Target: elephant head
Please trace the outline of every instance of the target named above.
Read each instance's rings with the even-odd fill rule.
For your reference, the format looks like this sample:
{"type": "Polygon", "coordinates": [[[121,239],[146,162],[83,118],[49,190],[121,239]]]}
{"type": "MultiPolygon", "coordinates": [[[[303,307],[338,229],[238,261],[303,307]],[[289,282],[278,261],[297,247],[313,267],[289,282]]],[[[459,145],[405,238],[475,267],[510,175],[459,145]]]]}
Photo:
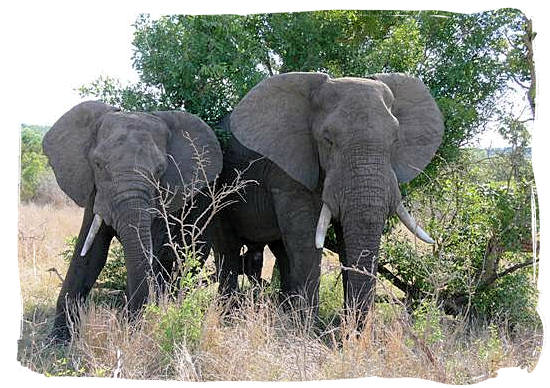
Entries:
{"type": "Polygon", "coordinates": [[[367,310],[373,299],[374,284],[380,240],[386,219],[396,212],[409,229],[426,242],[434,243],[406,211],[401,203],[399,183],[410,181],[421,172],[430,161],[441,142],[444,128],[441,113],[425,85],[417,78],[402,74],[379,74],[366,78],[343,78],[333,79],[322,73],[287,73],[268,78],[253,88],[237,106],[231,116],[231,128],[236,138],[245,146],[263,155],[279,166],[292,178],[312,191],[319,190],[323,204],[317,227],[316,246],[322,248],[325,235],[331,219],[337,220],[342,229],[346,266],[358,269],[344,272],[344,287],[346,306],[367,310]]]}
{"type": "MultiPolygon", "coordinates": [[[[130,307],[140,307],[147,293],[145,278],[148,268],[147,261],[152,259],[152,238],[151,233],[152,213],[146,210],[158,205],[158,193],[152,182],[157,181],[174,192],[184,184],[190,182],[197,168],[190,139],[198,149],[206,148],[209,162],[205,167],[207,180],[211,180],[221,171],[222,157],[220,147],[212,130],[196,116],[183,112],[126,113],[98,101],[88,101],[75,106],[61,117],[46,134],[43,141],[43,149],[49,160],[61,189],[80,206],[85,207],[93,200],[94,221],[91,226],[81,255],[85,257],[101,224],[104,223],[114,228],[124,248],[128,277],[128,292],[136,297],[131,299],[130,307]]],[[[184,204],[175,196],[170,211],[184,204]]]]}

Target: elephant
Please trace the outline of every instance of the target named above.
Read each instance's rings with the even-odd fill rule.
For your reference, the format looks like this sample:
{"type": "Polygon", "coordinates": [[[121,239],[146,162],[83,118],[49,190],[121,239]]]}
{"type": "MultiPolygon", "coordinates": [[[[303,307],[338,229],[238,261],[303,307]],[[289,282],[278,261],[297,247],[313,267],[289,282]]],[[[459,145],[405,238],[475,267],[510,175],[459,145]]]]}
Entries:
{"type": "Polygon", "coordinates": [[[220,279],[220,294],[228,295],[236,291],[239,269],[239,252],[243,246],[267,244],[275,256],[280,273],[282,298],[290,301],[297,294],[317,313],[321,255],[327,229],[332,221],[336,233],[343,272],[344,310],[365,317],[374,300],[374,290],[380,241],[387,218],[394,214],[419,238],[428,243],[435,243],[403,206],[399,184],[411,181],[428,165],[441,143],[444,130],[442,114],[429,91],[419,78],[400,73],[384,73],[362,78],[332,78],[323,73],[294,72],[276,75],[266,78],[249,91],[233,110],[227,123],[231,134],[226,148],[220,181],[231,181],[238,170],[243,171],[243,179],[255,180],[258,184],[247,186],[243,201],[236,202],[219,215],[213,241],[220,279]]]}
{"type": "MultiPolygon", "coordinates": [[[[144,305],[149,293],[149,280],[170,272],[173,258],[165,246],[167,231],[165,220],[150,210],[160,207],[160,193],[153,183],[157,182],[171,194],[170,201],[164,201],[166,213],[179,216],[184,205],[183,187],[193,181],[198,189],[207,182],[214,181],[221,171],[222,161],[221,147],[212,129],[198,117],[181,111],[135,112],[123,112],[114,107],[98,101],[86,101],[77,105],[64,114],[43,137],[43,148],[60,187],[78,206],[86,208],[74,252],[57,300],[55,321],[52,332],[53,339],[64,340],[70,338],[68,323],[78,318],[75,305],[84,301],[105,264],[111,240],[115,236],[123,246],[127,276],[126,296],[128,310],[132,316],[144,305]],[[206,179],[201,182],[193,180],[199,163],[195,157],[194,149],[205,149],[208,161],[203,160],[206,179]]],[[[195,221],[206,200],[198,200],[197,209],[185,214],[195,221]]],[[[205,246],[202,253],[204,259],[210,248],[205,246]]]]}

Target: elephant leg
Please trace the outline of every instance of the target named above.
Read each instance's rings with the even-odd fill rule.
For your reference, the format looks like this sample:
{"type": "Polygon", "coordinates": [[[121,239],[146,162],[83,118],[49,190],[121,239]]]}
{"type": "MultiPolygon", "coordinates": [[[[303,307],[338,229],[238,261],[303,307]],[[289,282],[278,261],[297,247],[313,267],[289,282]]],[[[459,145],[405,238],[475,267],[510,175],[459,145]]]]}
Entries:
{"type": "Polygon", "coordinates": [[[219,252],[219,251],[215,253],[216,267],[217,268],[219,285],[218,291],[222,298],[226,298],[236,293],[238,289],[238,277],[241,268],[240,249],[239,247],[238,249],[226,250],[219,252]]]}
{"type": "Polygon", "coordinates": [[[91,247],[84,257],[80,255],[91,224],[94,216],[92,209],[94,195],[86,208],[83,220],[74,252],[57,301],[56,310],[56,315],[51,336],[57,340],[64,341],[70,338],[69,324],[78,320],[78,305],[85,301],[86,298],[105,264],[111,240],[115,234],[114,229],[103,223],[98,232],[91,247]]]}
{"type": "Polygon", "coordinates": [[[210,231],[214,242],[214,252],[217,275],[217,279],[219,283],[218,292],[222,299],[225,299],[236,292],[238,288],[238,279],[239,271],[242,267],[241,262],[240,252],[243,245],[242,241],[236,236],[231,227],[224,219],[224,214],[218,214],[213,221],[210,231]]]}
{"type": "Polygon", "coordinates": [[[315,232],[317,219],[320,209],[320,205],[312,193],[300,186],[292,190],[281,190],[273,189],[273,195],[275,210],[282,237],[283,242],[287,256],[286,262],[281,264],[281,279],[283,286],[283,294],[290,296],[300,296],[305,298],[306,304],[312,308],[314,315],[317,315],[318,307],[318,298],[320,275],[320,267],[322,250],[315,247],[315,232]]]}
{"type": "Polygon", "coordinates": [[[268,246],[271,251],[276,259],[276,265],[279,272],[281,291],[282,295],[288,295],[290,288],[288,282],[290,278],[289,273],[289,265],[288,256],[284,245],[283,240],[278,240],[269,243],[268,246]]]}
{"type": "Polygon", "coordinates": [[[174,286],[174,277],[176,261],[176,258],[172,248],[166,245],[169,241],[164,219],[157,218],[152,221],[151,230],[153,249],[153,270],[157,291],[161,293],[172,290],[174,286]]]}

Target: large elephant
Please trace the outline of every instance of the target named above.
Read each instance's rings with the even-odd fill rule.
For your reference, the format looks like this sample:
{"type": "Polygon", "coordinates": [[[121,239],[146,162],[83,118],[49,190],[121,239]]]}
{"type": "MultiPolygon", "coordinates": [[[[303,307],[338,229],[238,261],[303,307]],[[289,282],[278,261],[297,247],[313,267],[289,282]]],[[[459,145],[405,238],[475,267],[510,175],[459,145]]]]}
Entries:
{"type": "MultiPolygon", "coordinates": [[[[85,299],[105,264],[110,242],[115,235],[121,242],[124,250],[127,273],[127,292],[128,308],[131,313],[138,311],[148,297],[150,276],[170,269],[170,250],[164,247],[166,232],[164,220],[155,216],[151,209],[159,206],[159,193],[153,182],[158,182],[173,194],[180,192],[183,185],[190,183],[198,168],[193,146],[207,151],[208,162],[204,164],[207,181],[212,181],[221,172],[222,158],[220,146],[213,131],[199,117],[183,112],[171,111],[147,113],[126,113],[100,102],[90,101],[75,106],[61,117],[46,134],[43,141],[43,149],[49,160],[61,189],[80,206],[85,208],[82,224],[71,262],[57,301],[56,318],[52,334],[59,339],[68,339],[67,319],[75,319],[74,304],[85,299]]],[[[178,212],[184,204],[182,195],[174,195],[168,206],[168,213],[178,212]]]]}
{"type": "Polygon", "coordinates": [[[343,266],[349,268],[343,271],[343,283],[346,309],[357,308],[364,314],[372,303],[380,240],[387,218],[395,213],[420,238],[429,243],[434,243],[402,206],[399,182],[408,182],[418,175],[430,161],[441,142],[444,128],[441,113],[425,85],[417,78],[402,74],[377,74],[367,78],[333,78],[321,73],[287,73],[267,78],[252,89],[235,108],[229,120],[232,135],[224,155],[224,165],[220,180],[231,181],[237,169],[245,171],[243,178],[256,180],[259,184],[246,187],[245,201],[236,203],[221,214],[214,244],[220,268],[221,293],[226,295],[237,288],[236,274],[241,272],[239,254],[243,245],[258,246],[266,242],[276,257],[280,272],[283,295],[304,295],[312,306],[317,306],[321,253],[327,229],[332,219],[340,246],[340,259],[343,266]]]}

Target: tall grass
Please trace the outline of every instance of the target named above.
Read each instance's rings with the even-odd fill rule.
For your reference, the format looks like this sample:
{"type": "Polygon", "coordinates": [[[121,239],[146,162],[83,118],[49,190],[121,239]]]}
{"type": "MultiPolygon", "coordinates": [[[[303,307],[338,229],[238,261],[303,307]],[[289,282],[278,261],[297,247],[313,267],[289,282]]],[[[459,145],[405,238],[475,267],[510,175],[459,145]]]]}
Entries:
{"type": "Polygon", "coordinates": [[[19,219],[18,241],[20,282],[24,309],[39,305],[50,306],[52,301],[56,298],[60,281],[59,275],[64,276],[67,266],[60,253],[64,249],[66,237],[79,233],[78,232],[82,218],[83,210],[75,206],[57,207],[53,205],[40,205],[32,203],[27,203],[20,206],[19,219]]]}
{"type": "Polygon", "coordinates": [[[75,208],[56,209],[55,217],[47,207],[24,205],[21,209],[20,234],[20,264],[22,289],[25,308],[18,357],[21,363],[32,370],[49,375],[98,376],[141,379],[170,379],[192,381],[242,380],[293,381],[348,378],[370,376],[393,377],[416,377],[454,384],[474,383],[495,375],[500,367],[519,366],[532,370],[537,362],[543,335],[539,328],[510,330],[489,322],[472,322],[446,316],[429,301],[412,316],[398,303],[380,302],[361,329],[341,315],[341,284],[333,259],[324,261],[321,288],[321,322],[303,318],[303,312],[283,310],[274,295],[266,290],[249,288],[239,299],[236,308],[230,312],[218,301],[215,284],[206,284],[184,295],[157,297],[157,303],[146,306],[141,316],[132,321],[127,320],[122,309],[104,299],[95,299],[80,308],[80,321],[74,329],[72,342],[66,346],[55,345],[48,340],[59,283],[57,276],[46,270],[54,265],[64,276],[64,261],[58,254],[63,248],[63,237],[77,232],[80,216],[75,208]]]}

